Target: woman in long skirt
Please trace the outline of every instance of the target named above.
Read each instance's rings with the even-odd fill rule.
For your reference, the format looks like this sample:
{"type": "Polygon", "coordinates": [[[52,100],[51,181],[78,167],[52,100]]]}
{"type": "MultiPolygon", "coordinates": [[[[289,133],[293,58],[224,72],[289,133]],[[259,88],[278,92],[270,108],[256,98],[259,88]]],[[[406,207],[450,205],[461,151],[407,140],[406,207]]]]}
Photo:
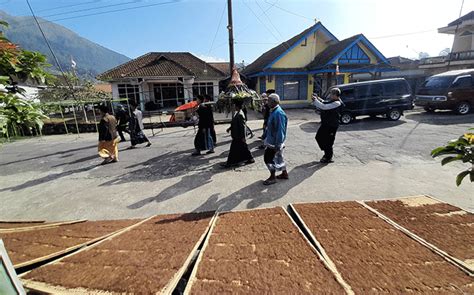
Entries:
{"type": "Polygon", "coordinates": [[[118,147],[117,122],[114,116],[113,116],[108,113],[108,108],[104,105],[100,105],[99,110],[101,114],[101,118],[100,122],[98,126],[99,137],[98,150],[99,156],[105,160],[101,164],[106,164],[118,161],[118,147]]]}
{"type": "Polygon", "coordinates": [[[247,164],[251,164],[255,162],[254,158],[248,148],[246,141],[246,130],[245,117],[242,108],[243,102],[236,100],[234,102],[236,109],[236,113],[233,118],[231,123],[231,127],[227,131],[231,133],[232,140],[230,150],[227,161],[223,166],[227,168],[233,166],[243,163],[247,164]]]}

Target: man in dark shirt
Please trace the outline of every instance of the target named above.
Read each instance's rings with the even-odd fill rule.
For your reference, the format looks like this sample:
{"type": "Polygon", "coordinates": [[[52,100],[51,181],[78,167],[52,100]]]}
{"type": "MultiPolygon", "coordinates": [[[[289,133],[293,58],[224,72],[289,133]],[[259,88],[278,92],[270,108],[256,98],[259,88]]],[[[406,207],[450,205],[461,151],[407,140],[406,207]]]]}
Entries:
{"type": "Polygon", "coordinates": [[[125,142],[126,140],[124,136],[123,132],[127,132],[128,134],[127,127],[129,121],[129,117],[128,113],[121,104],[119,106],[115,114],[115,116],[117,120],[117,130],[122,142],[125,142]]]}
{"type": "Polygon", "coordinates": [[[198,127],[198,131],[195,137],[194,143],[195,147],[195,152],[192,153],[193,156],[197,156],[201,154],[201,151],[207,150],[206,154],[210,154],[214,153],[214,142],[212,134],[212,130],[214,125],[214,122],[212,110],[209,105],[203,104],[204,100],[203,96],[198,96],[197,100],[198,106],[196,113],[199,118],[198,127]]]}
{"type": "Polygon", "coordinates": [[[324,151],[324,155],[320,161],[322,163],[331,163],[333,156],[333,146],[339,125],[339,110],[342,105],[340,98],[341,91],[337,88],[333,88],[330,92],[330,97],[329,101],[324,101],[315,94],[312,95],[313,103],[321,112],[321,125],[316,135],[316,140],[318,144],[322,151],[324,151]]]}

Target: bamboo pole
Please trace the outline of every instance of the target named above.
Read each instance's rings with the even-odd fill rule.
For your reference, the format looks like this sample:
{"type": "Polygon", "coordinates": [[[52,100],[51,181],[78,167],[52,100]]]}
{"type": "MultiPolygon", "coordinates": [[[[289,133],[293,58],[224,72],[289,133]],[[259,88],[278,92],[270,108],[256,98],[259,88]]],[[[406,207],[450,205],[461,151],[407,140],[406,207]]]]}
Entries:
{"type": "Polygon", "coordinates": [[[152,133],[153,138],[155,135],[153,127],[153,124],[151,116],[150,111],[148,111],[149,119],[151,127],[152,133]]]}
{"type": "Polygon", "coordinates": [[[94,121],[96,128],[96,133],[98,133],[98,125],[96,115],[95,108],[93,105],[92,111],[93,109],[94,121]]]}
{"type": "Polygon", "coordinates": [[[77,130],[77,137],[81,137],[79,135],[79,128],[77,118],[75,111],[75,107],[73,103],[72,105],[73,109],[73,112],[75,123],[77,130]]]}
{"type": "Polygon", "coordinates": [[[85,103],[83,103],[82,108],[83,108],[84,118],[86,123],[89,123],[88,116],[87,118],[87,113],[85,105],[85,103]]]}
{"type": "Polygon", "coordinates": [[[59,107],[61,114],[63,122],[67,136],[69,134],[66,122],[64,116],[63,112],[62,107],[60,104],[59,107]]]}

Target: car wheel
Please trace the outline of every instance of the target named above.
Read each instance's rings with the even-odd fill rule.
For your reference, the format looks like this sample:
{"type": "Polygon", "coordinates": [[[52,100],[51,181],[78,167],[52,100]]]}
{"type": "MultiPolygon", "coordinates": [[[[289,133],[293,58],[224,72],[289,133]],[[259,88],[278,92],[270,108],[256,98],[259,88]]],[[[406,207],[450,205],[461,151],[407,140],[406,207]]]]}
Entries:
{"type": "Polygon", "coordinates": [[[353,118],[352,114],[348,112],[345,112],[341,114],[340,121],[343,124],[347,124],[352,123],[350,122],[354,119],[353,118]]]}
{"type": "Polygon", "coordinates": [[[469,103],[467,102],[462,102],[458,104],[456,108],[456,112],[461,115],[465,115],[469,113],[471,109],[471,107],[469,103]]]}
{"type": "Polygon", "coordinates": [[[433,108],[425,106],[424,109],[426,112],[433,113],[435,110],[433,108]]]}
{"type": "Polygon", "coordinates": [[[399,120],[402,114],[400,110],[398,109],[391,109],[387,114],[387,118],[391,121],[395,121],[399,120]]]}

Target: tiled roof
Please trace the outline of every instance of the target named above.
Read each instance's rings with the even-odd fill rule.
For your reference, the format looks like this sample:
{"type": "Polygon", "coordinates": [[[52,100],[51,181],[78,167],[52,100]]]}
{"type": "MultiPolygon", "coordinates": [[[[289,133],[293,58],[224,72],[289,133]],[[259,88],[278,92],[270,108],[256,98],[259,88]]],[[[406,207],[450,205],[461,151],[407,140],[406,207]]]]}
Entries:
{"type": "Polygon", "coordinates": [[[179,77],[182,76],[193,76],[192,72],[174,61],[170,60],[162,56],[141,67],[127,74],[127,77],[140,77],[163,76],[179,77]]]}
{"type": "Polygon", "coordinates": [[[316,56],[314,60],[309,64],[307,66],[308,69],[318,69],[323,67],[335,57],[343,50],[353,42],[361,36],[361,34],[359,34],[346,39],[342,40],[339,42],[329,46],[316,56]]]}
{"type": "Polygon", "coordinates": [[[208,64],[209,64],[215,68],[219,70],[225,74],[227,75],[231,75],[230,74],[229,62],[208,62],[208,64]]]}
{"type": "Polygon", "coordinates": [[[467,14],[463,16],[448,24],[448,27],[454,26],[462,23],[463,21],[472,20],[474,19],[474,11],[472,11],[467,14]]]}
{"type": "Polygon", "coordinates": [[[151,52],[118,66],[99,75],[97,79],[105,80],[109,80],[133,77],[141,77],[145,76],[149,77],[158,76],[168,76],[172,77],[181,76],[193,76],[198,79],[213,78],[224,78],[225,73],[207,63],[188,52],[151,52]]]}
{"type": "Polygon", "coordinates": [[[261,71],[269,64],[277,58],[282,54],[289,48],[291,47],[305,35],[312,30],[317,26],[325,27],[321,23],[317,23],[310,27],[299,34],[295,36],[275,47],[271,49],[263,54],[252,63],[244,69],[243,73],[248,75],[256,73],[261,71]]]}

